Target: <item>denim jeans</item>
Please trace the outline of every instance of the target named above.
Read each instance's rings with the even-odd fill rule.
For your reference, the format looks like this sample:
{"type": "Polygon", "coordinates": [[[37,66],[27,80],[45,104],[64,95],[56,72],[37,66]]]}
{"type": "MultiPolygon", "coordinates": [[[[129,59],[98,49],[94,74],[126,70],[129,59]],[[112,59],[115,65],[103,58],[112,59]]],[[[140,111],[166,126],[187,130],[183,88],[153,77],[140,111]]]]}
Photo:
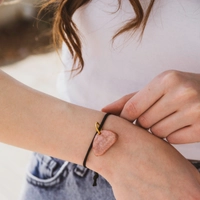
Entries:
{"type": "MultiPolygon", "coordinates": [[[[97,182],[97,186],[95,187],[92,186],[94,172],[88,169],[78,165],[40,154],[34,153],[29,169],[27,173],[26,183],[20,200],[115,200],[113,194],[112,189],[108,182],[102,177],[100,176],[97,182]]],[[[200,171],[200,161],[190,161],[196,168],[200,171]]]]}
{"type": "Polygon", "coordinates": [[[78,165],[40,154],[34,153],[33,157],[30,164],[27,174],[26,181],[20,200],[115,200],[112,190],[111,186],[109,184],[104,178],[100,176],[97,181],[97,186],[93,187],[93,178],[94,172],[88,169],[78,165]]]}

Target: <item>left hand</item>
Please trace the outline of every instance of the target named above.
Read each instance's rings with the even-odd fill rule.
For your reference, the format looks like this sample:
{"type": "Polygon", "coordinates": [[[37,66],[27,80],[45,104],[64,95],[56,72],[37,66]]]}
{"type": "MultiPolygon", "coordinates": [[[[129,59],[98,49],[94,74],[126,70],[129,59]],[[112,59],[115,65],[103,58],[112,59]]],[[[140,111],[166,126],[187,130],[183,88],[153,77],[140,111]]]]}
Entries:
{"type": "Polygon", "coordinates": [[[200,74],[189,73],[171,70],[163,73],[154,78],[147,86],[140,91],[136,93],[130,94],[103,108],[103,112],[110,112],[114,114],[118,114],[122,117],[131,121],[137,120],[140,126],[147,129],[150,128],[153,134],[161,138],[166,138],[171,143],[185,143],[200,142],[200,74]]]}

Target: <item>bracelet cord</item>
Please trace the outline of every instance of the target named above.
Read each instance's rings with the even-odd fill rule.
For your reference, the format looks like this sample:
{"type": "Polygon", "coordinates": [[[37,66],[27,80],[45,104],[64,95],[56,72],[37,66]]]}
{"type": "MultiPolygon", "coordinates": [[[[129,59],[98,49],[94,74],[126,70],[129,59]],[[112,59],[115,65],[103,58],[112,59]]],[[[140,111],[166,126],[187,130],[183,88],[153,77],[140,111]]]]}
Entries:
{"type": "MultiPolygon", "coordinates": [[[[86,164],[87,160],[88,157],[93,145],[93,140],[94,142],[95,137],[98,133],[97,130],[96,132],[88,149],[84,159],[83,161],[83,165],[86,169],[87,168],[86,164]]],[[[106,113],[103,118],[98,128],[99,130],[100,132],[108,116],[112,114],[110,113],[106,113]]],[[[96,172],[93,173],[95,173],[93,179],[93,186],[97,186],[97,180],[99,176],[100,175],[96,172]]]]}

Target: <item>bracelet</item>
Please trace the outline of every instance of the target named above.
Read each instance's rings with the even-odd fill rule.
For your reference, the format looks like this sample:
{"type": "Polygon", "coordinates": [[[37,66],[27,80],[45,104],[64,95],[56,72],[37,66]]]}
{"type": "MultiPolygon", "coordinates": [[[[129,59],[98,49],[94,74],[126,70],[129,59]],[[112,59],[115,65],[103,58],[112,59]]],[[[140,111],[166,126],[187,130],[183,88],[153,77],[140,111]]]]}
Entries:
{"type": "MultiPolygon", "coordinates": [[[[110,113],[106,113],[102,120],[100,124],[97,122],[95,123],[95,127],[96,131],[94,136],[90,145],[83,161],[83,166],[86,167],[86,165],[87,159],[91,150],[92,148],[96,156],[100,156],[104,154],[117,140],[117,135],[111,131],[106,130],[102,130],[102,128],[108,116],[112,114],[110,113]]],[[[95,172],[95,174],[93,178],[94,179],[93,186],[96,186],[97,184],[97,180],[99,176],[97,172],[95,172]]]]}

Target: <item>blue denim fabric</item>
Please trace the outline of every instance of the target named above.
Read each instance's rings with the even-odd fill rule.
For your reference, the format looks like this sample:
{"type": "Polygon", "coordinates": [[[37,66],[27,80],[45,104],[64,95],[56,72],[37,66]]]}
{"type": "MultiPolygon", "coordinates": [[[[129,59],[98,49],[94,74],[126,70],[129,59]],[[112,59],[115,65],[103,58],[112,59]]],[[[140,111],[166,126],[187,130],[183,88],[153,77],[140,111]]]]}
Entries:
{"type": "Polygon", "coordinates": [[[26,183],[20,200],[115,200],[112,190],[111,186],[109,184],[104,178],[100,176],[97,181],[97,186],[95,187],[92,186],[94,172],[90,170],[79,165],[67,162],[54,158],[40,154],[34,153],[28,172],[27,171],[26,183]]]}
{"type": "MultiPolygon", "coordinates": [[[[96,187],[92,187],[94,173],[90,170],[79,165],[67,162],[54,158],[40,154],[34,153],[29,169],[27,173],[26,183],[20,200],[115,200],[111,187],[108,183],[104,178],[100,176],[97,183],[98,183],[96,187]]],[[[190,161],[200,172],[200,161],[189,160],[190,161]]]]}
{"type": "Polygon", "coordinates": [[[200,172],[200,160],[189,160],[199,172],[200,172]]]}

